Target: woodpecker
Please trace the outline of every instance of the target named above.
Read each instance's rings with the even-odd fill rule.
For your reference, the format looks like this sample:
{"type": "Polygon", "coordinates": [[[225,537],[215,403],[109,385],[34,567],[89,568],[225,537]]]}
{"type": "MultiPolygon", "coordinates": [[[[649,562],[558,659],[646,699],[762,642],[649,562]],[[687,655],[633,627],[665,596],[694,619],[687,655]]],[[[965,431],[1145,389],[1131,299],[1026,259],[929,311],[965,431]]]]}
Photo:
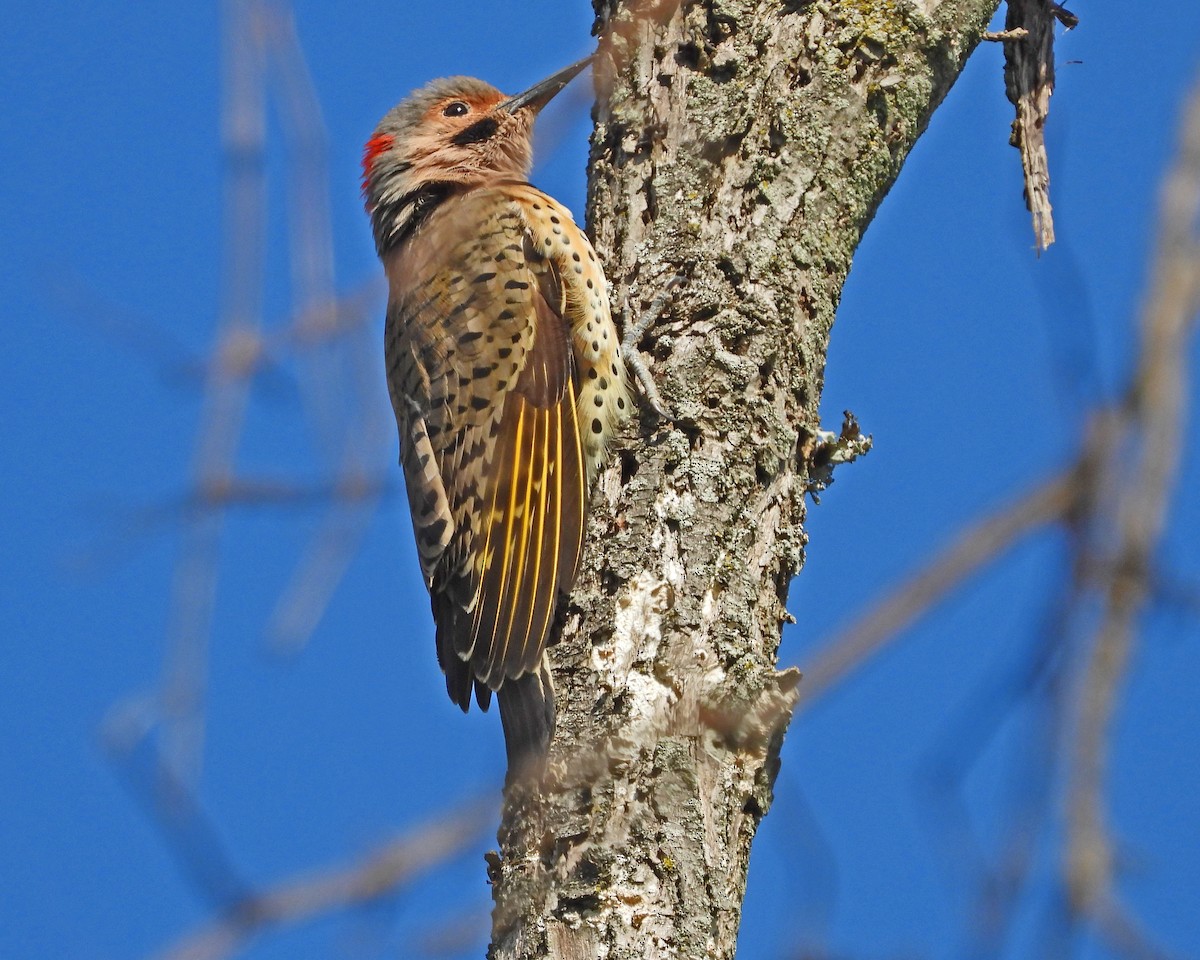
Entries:
{"type": "Polygon", "coordinates": [[[533,124],[538,112],[590,62],[577,62],[513,97],[476,78],[454,77],[432,81],[388,112],[367,142],[363,159],[363,193],[389,286],[384,357],[417,549],[435,620],[437,653],[450,698],[467,712],[472,693],[483,711],[497,694],[510,773],[544,755],[555,728],[554,692],[546,655],[559,593],[570,589],[579,567],[589,495],[609,440],[632,403],[603,273],[592,246],[567,209],[529,184],[533,124]]]}

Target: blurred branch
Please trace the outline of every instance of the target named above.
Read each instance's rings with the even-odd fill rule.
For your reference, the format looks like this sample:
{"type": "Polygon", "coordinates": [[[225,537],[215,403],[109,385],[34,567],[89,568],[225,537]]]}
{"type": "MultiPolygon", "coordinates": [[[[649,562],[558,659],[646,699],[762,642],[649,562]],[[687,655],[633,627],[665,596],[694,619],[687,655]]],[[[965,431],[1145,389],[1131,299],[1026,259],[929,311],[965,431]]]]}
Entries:
{"type": "Polygon", "coordinates": [[[175,775],[172,766],[162,763],[156,745],[149,736],[157,720],[156,704],[152,697],[128,698],[116,709],[110,710],[101,732],[101,746],[109,760],[122,776],[123,783],[158,829],[181,872],[198,894],[215,908],[242,897],[247,886],[237,872],[215,826],[192,791],[175,775]]]}
{"type": "MultiPolygon", "coordinates": [[[[291,9],[283,2],[266,2],[263,9],[265,43],[281,113],[290,169],[287,214],[293,301],[299,322],[325,324],[335,311],[333,252],[327,165],[327,136],[323,116],[299,42],[291,9]]],[[[337,369],[337,350],[307,351],[300,359],[306,386],[305,395],[319,445],[329,458],[335,460],[346,439],[340,428],[343,419],[338,408],[346,401],[339,388],[342,381],[337,369]]]]}
{"type": "MultiPolygon", "coordinates": [[[[271,5],[269,38],[292,161],[290,235],[295,296],[307,328],[336,322],[326,134],[320,106],[289,6],[281,2],[271,5]]],[[[303,353],[314,430],[344,481],[373,473],[376,452],[390,429],[381,397],[363,386],[378,382],[374,344],[367,325],[358,323],[326,348],[303,353]]],[[[377,496],[362,500],[349,499],[333,503],[316,535],[311,540],[275,610],[268,632],[276,649],[299,650],[312,635],[358,549],[379,501],[377,496]]]]}
{"type": "Polygon", "coordinates": [[[490,916],[487,910],[481,907],[462,911],[448,922],[442,921],[423,929],[415,935],[411,956],[415,954],[430,957],[458,958],[477,952],[480,944],[487,942],[490,929],[490,916]]]}
{"type": "MultiPolygon", "coordinates": [[[[225,157],[224,268],[225,286],[217,336],[219,363],[209,371],[192,465],[195,486],[202,489],[226,482],[232,474],[248,398],[248,383],[222,374],[253,353],[261,339],[262,277],[265,248],[265,119],[264,64],[255,23],[256,3],[226,0],[224,16],[224,62],[222,128],[225,157]]],[[[175,569],[161,697],[161,763],[191,791],[199,778],[204,735],[204,699],[207,680],[208,646],[216,595],[218,550],[224,515],[218,511],[188,511],[184,517],[179,558],[175,569]]]]}
{"type": "Polygon", "coordinates": [[[291,580],[279,598],[267,629],[268,641],[275,651],[290,654],[299,651],[313,634],[355,555],[368,528],[386,482],[364,485],[366,496],[358,498],[342,498],[334,504],[297,566],[291,580]]]}
{"type": "Polygon", "coordinates": [[[282,928],[300,925],[351,907],[365,905],[393,895],[423,873],[461,853],[478,841],[479,833],[495,814],[494,804],[476,802],[420,826],[386,844],[354,864],[322,870],[283,881],[267,889],[244,896],[229,906],[218,919],[157,954],[157,960],[218,960],[232,955],[253,938],[282,928]]]}
{"type": "MultiPolygon", "coordinates": [[[[221,510],[232,507],[302,509],[362,504],[365,512],[371,514],[377,504],[398,491],[398,482],[391,472],[377,471],[375,476],[340,476],[312,482],[297,481],[287,478],[239,477],[209,489],[192,491],[164,503],[132,510],[122,503],[93,506],[91,514],[106,511],[113,515],[109,530],[96,542],[78,551],[72,559],[73,565],[82,572],[102,570],[114,564],[124,551],[131,550],[135,541],[149,537],[166,525],[182,521],[188,510],[199,509],[221,510]]],[[[313,540],[319,544],[322,536],[319,532],[313,540]]]]}
{"type": "MultiPolygon", "coordinates": [[[[971,529],[854,624],[833,638],[805,673],[801,703],[810,703],[893,640],[897,634],[1024,534],[1048,523],[1061,522],[1069,534],[1072,576],[1056,600],[1046,640],[1038,645],[1020,683],[1008,686],[1007,707],[987,695],[970,697],[972,711],[987,710],[990,732],[1023,701],[1037,708],[1016,763],[1036,762],[1030,771],[1040,785],[1011,815],[999,862],[990,868],[973,839],[965,804],[948,785],[964,781],[970,762],[938,763],[932,783],[944,792],[938,828],[954,827],[958,840],[947,845],[956,860],[974,851],[981,955],[999,953],[1033,863],[1033,845],[1044,821],[1054,771],[1065,779],[1065,837],[1057,854],[1063,890],[1062,913],[1048,928],[1044,956],[1058,951],[1082,923],[1090,923],[1115,952],[1142,960],[1165,957],[1122,903],[1116,887],[1117,858],[1108,820],[1106,793],[1118,709],[1138,637],[1138,620],[1151,602],[1187,603],[1193,594],[1155,568],[1187,435],[1190,343],[1200,306],[1200,82],[1187,107],[1178,156],[1162,190],[1159,231],[1140,328],[1139,347],[1132,384],[1119,402],[1093,410],[1074,466],[971,529]]],[[[959,716],[951,725],[956,737],[975,725],[959,716]]],[[[974,741],[977,759],[991,733],[974,741]]]]}
{"type": "Polygon", "coordinates": [[[219,547],[227,509],[237,505],[324,505],[326,516],[304,554],[276,614],[275,632],[283,630],[293,648],[313,630],[357,548],[387,484],[377,475],[386,424],[374,374],[370,323],[365,322],[378,298],[379,285],[373,282],[345,297],[335,296],[323,122],[288,6],[280,0],[227,0],[224,7],[224,94],[222,126],[225,149],[225,232],[222,305],[213,356],[201,366],[205,395],[192,458],[192,489],[176,502],[141,513],[122,532],[146,532],[163,520],[179,520],[182,538],[174,574],[163,677],[154,704],[154,717],[144,735],[155,735],[163,784],[178,782],[193,792],[199,775],[204,740],[204,704],[210,637],[219,576],[219,547]],[[265,376],[296,368],[302,370],[300,395],[328,467],[319,481],[239,477],[236,459],[243,438],[251,388],[265,376]],[[274,76],[288,135],[293,314],[287,323],[264,330],[263,303],[266,240],[265,181],[267,82],[274,76]]]}
{"type": "MultiPolygon", "coordinates": [[[[218,580],[218,548],[226,510],[235,505],[321,505],[327,511],[273,617],[269,630],[278,645],[295,650],[312,634],[388,485],[378,478],[374,456],[388,430],[386,409],[366,386],[379,381],[369,311],[379,295],[374,284],[342,299],[335,294],[323,121],[288,5],[270,0],[227,0],[225,5],[226,283],[214,353],[204,370],[205,401],[193,457],[191,493],[148,515],[180,520],[183,528],[161,691],[123,704],[114,714],[127,758],[157,731],[158,799],[157,820],[177,854],[213,900],[229,904],[217,919],[160,955],[166,960],[218,958],[231,954],[252,937],[384,897],[473,841],[485,814],[466,810],[397,840],[357,863],[289,880],[265,891],[245,893],[192,799],[202,753],[208,647],[218,580]],[[302,396],[329,475],[316,484],[240,475],[236,463],[251,387],[264,372],[285,362],[303,367],[302,396]],[[288,322],[264,331],[262,300],[265,241],[265,117],[268,81],[274,79],[288,141],[293,309],[288,322]],[[211,870],[195,847],[206,847],[217,865],[211,870]]],[[[809,704],[840,682],[960,585],[1036,530],[1059,523],[1074,532],[1075,576],[1055,643],[1065,651],[1071,613],[1098,597],[1104,619],[1082,655],[1059,666],[1079,682],[1063,686],[1076,737],[1067,756],[1056,758],[1067,777],[1067,834],[1061,869],[1073,917],[1092,920],[1115,948],[1134,956],[1159,957],[1117,899],[1104,793],[1117,706],[1136,641],[1137,617],[1154,595],[1153,558],[1163,530],[1184,430],[1187,343],[1198,300],[1195,218],[1200,199],[1200,96],[1196,95],[1180,162],[1165,190],[1158,260],[1143,319],[1141,360],[1131,392],[1119,407],[1096,412],[1077,464],[974,525],[863,617],[833,638],[807,672],[800,699],[809,704]]],[[[1004,40],[1010,93],[1018,109],[1013,139],[1020,148],[1039,251],[1054,240],[1043,130],[1053,85],[1053,19],[1067,13],[1046,0],[1012,0],[1004,40]]],[[[1009,892],[1026,878],[1029,859],[1013,856],[1009,892]]],[[[623,20],[600,43],[613,48],[623,20]]],[[[165,339],[155,351],[173,358],[174,345],[165,339]]]]}
{"type": "Polygon", "coordinates": [[[1188,344],[1200,305],[1200,249],[1196,237],[1200,200],[1200,86],[1198,82],[1186,108],[1178,156],[1162,190],[1157,247],[1141,321],[1141,347],[1134,380],[1122,408],[1123,435],[1105,469],[1111,474],[1105,487],[1114,491],[1114,500],[1104,517],[1109,523],[1095,538],[1102,553],[1101,620],[1086,658],[1074,716],[1074,744],[1067,759],[1066,846],[1062,873],[1071,911],[1093,919],[1114,947],[1134,957],[1160,956],[1119,908],[1114,887],[1115,859],[1107,821],[1105,790],[1111,758],[1113,722],[1137,637],[1137,619],[1152,596],[1152,572],[1178,473],[1181,451],[1186,441],[1186,399],[1188,395],[1188,344]],[[1103,533],[1115,528],[1113,543],[1103,533]]]}
{"type": "Polygon", "coordinates": [[[974,525],[864,615],[823,645],[816,659],[805,668],[798,707],[806,707],[900,635],[904,629],[931,610],[941,600],[987,564],[997,559],[1025,536],[1046,525],[1061,520],[1075,504],[1075,471],[1068,471],[1034,488],[1019,500],[974,525]]]}
{"type": "Polygon", "coordinates": [[[200,367],[199,357],[175,334],[177,317],[172,317],[172,325],[137,313],[129,308],[110,301],[75,271],[56,263],[53,272],[47,268],[43,286],[50,290],[70,321],[92,334],[100,333],[116,344],[153,364],[164,382],[197,380],[200,367]]]}
{"type": "MultiPolygon", "coordinates": [[[[231,380],[253,380],[267,370],[319,353],[332,353],[338,345],[370,333],[375,320],[374,313],[382,294],[382,284],[372,280],[353,292],[338,297],[320,311],[304,310],[294,311],[285,323],[215,352],[201,367],[208,376],[231,380]]],[[[330,374],[336,382],[342,374],[330,374]]]]}

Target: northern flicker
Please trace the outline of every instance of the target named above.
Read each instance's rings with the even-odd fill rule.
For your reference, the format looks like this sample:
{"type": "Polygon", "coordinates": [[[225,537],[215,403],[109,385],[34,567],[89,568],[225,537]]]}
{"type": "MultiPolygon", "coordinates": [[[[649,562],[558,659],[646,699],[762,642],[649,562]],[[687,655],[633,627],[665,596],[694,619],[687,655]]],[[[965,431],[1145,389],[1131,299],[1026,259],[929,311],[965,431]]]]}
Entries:
{"type": "Polygon", "coordinates": [[[400,453],[421,567],[431,599],[438,655],[450,698],[466,712],[473,692],[482,710],[497,693],[511,772],[545,752],[554,729],[554,693],[545,653],[559,593],[570,589],[579,567],[590,486],[603,460],[607,442],[632,403],[604,279],[595,251],[566,208],[528,183],[533,122],[540,109],[588,64],[585,59],[511,98],[476,78],[437,79],[412,94],[386,115],[364,148],[362,189],[389,285],[385,346],[388,385],[399,431],[400,453]]]}

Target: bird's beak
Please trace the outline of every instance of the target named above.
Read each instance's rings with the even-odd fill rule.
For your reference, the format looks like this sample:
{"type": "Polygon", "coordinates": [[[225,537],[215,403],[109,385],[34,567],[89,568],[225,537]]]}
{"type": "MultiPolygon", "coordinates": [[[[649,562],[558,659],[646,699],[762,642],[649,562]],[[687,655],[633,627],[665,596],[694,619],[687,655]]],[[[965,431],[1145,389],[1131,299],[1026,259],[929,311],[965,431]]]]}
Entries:
{"type": "Polygon", "coordinates": [[[500,103],[496,109],[512,114],[523,108],[531,108],[536,114],[575,77],[592,62],[593,56],[588,56],[544,79],[527,90],[500,103]]]}

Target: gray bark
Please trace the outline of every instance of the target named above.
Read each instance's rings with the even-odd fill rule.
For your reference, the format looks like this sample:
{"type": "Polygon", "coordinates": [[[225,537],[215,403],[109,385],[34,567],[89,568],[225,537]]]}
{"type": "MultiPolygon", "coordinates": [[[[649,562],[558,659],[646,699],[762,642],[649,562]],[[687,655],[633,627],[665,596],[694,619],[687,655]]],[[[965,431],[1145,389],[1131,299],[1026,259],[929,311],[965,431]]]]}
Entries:
{"type": "Polygon", "coordinates": [[[805,492],[812,468],[826,348],[842,286],[858,241],[912,146],[977,43],[999,0],[846,0],[831,2],[727,0],[629,5],[597,0],[602,55],[590,171],[589,220],[615,296],[634,316],[679,272],[689,278],[640,344],[674,420],[663,424],[647,409],[628,426],[595,490],[583,571],[562,616],[562,641],[551,651],[560,708],[557,735],[544,783],[509,787],[492,870],[495,900],[491,958],[733,957],[752,837],[771,803],[779,749],[800,676],[775,669],[788,586],[804,560],[805,492]]]}

